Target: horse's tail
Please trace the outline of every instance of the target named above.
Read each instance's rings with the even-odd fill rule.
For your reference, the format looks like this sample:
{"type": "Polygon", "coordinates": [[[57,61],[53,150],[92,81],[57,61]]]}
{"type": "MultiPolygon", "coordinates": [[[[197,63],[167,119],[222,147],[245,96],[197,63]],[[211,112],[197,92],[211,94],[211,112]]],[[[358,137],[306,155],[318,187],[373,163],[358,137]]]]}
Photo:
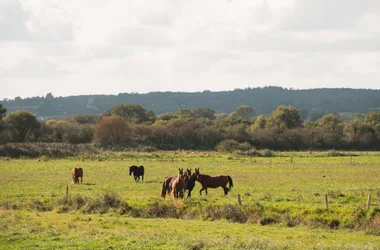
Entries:
{"type": "Polygon", "coordinates": [[[227,176],[229,184],[229,188],[230,190],[233,186],[233,182],[231,177],[229,176],[227,176]]]}
{"type": "Polygon", "coordinates": [[[165,198],[166,194],[166,177],[164,181],[163,180],[161,195],[162,198],[165,198]]]}

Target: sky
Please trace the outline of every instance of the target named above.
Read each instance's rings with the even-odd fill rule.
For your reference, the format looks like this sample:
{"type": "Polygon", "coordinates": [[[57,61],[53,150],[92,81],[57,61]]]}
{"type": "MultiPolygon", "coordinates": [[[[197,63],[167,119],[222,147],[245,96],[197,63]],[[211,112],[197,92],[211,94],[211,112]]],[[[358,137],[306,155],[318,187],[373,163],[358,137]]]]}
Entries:
{"type": "Polygon", "coordinates": [[[192,92],[208,90],[217,91],[251,87],[276,86],[298,89],[321,88],[359,88],[380,89],[380,0],[374,0],[153,0],[147,1],[117,0],[0,0],[0,99],[20,97],[44,96],[50,92],[55,96],[91,94],[145,93],[155,91],[173,91],[192,92]]]}

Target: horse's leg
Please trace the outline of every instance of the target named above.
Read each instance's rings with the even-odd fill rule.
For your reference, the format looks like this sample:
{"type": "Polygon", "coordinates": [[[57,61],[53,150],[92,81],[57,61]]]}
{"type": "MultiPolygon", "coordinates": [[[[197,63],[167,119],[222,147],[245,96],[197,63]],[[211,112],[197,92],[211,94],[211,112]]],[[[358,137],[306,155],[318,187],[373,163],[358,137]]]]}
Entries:
{"type": "Polygon", "coordinates": [[[207,196],[208,194],[207,188],[206,187],[205,190],[207,196]]]}
{"type": "Polygon", "coordinates": [[[199,191],[200,195],[202,195],[202,191],[206,189],[202,187],[203,188],[199,191]]]}
{"type": "Polygon", "coordinates": [[[229,190],[227,187],[223,186],[222,188],[224,189],[224,194],[227,195],[229,190]]]}

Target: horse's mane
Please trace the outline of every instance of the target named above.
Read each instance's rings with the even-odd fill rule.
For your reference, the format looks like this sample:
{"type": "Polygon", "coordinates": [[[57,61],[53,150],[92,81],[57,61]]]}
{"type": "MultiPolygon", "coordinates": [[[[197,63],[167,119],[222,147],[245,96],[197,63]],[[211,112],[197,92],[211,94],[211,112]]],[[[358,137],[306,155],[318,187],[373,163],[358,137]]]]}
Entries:
{"type": "Polygon", "coordinates": [[[134,169],[144,169],[144,167],[142,166],[138,166],[134,165],[129,168],[131,169],[133,170],[134,169]]]}
{"type": "Polygon", "coordinates": [[[203,174],[199,174],[199,176],[204,177],[212,177],[209,175],[203,174]]]}
{"type": "Polygon", "coordinates": [[[189,180],[194,181],[196,180],[196,176],[197,175],[193,174],[189,177],[189,180]]]}

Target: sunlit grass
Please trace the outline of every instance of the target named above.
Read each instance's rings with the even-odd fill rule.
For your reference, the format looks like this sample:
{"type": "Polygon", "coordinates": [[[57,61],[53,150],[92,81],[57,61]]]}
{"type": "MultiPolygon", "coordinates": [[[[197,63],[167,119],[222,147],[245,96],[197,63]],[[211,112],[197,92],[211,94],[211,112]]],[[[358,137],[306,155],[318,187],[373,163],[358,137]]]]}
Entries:
{"type": "Polygon", "coordinates": [[[57,248],[61,246],[68,248],[90,244],[90,248],[103,247],[108,244],[117,248],[144,246],[148,248],[177,249],[176,244],[186,237],[190,239],[179,248],[250,248],[337,248],[339,244],[347,248],[372,249],[380,242],[376,232],[380,227],[374,220],[380,215],[380,158],[376,152],[362,152],[357,156],[346,156],[328,157],[326,152],[301,152],[275,153],[283,156],[267,158],[246,157],[208,152],[179,151],[174,152],[132,153],[110,153],[94,156],[82,156],[66,159],[0,159],[0,192],[1,222],[0,244],[17,248],[57,248]],[[209,196],[199,196],[199,182],[193,191],[191,201],[177,202],[167,199],[163,201],[160,197],[161,183],[165,176],[176,175],[178,168],[196,168],[203,173],[213,175],[229,175],[233,178],[234,186],[228,195],[224,197],[222,189],[209,189],[209,196]],[[111,191],[120,202],[133,208],[120,214],[118,208],[102,210],[90,207],[102,203],[103,195],[111,191]],[[69,201],[73,202],[74,198],[91,199],[89,205],[76,210],[63,203],[67,185],[69,185],[69,201]],[[135,183],[127,168],[132,165],[145,165],[145,182],[135,183]],[[183,219],[156,219],[152,209],[165,209],[174,207],[173,213],[183,219]],[[75,166],[81,166],[84,170],[83,185],[71,185],[71,169],[75,166]],[[329,210],[325,210],[325,194],[329,195],[329,210]],[[369,193],[371,197],[370,210],[365,209],[369,193]],[[237,194],[242,196],[242,207],[237,205],[237,194]],[[172,224],[169,229],[162,230],[161,225],[172,224]],[[232,223],[228,221],[238,221],[244,223],[232,223]],[[136,218],[131,217],[145,217],[150,219],[136,218]],[[225,215],[214,214],[219,212],[225,215]]]}
{"type": "Polygon", "coordinates": [[[66,249],[77,248],[93,249],[97,248],[150,249],[247,249],[290,249],[376,249],[380,243],[380,239],[376,236],[366,235],[361,232],[351,232],[347,230],[334,230],[310,229],[302,227],[298,228],[289,228],[274,226],[265,227],[254,224],[246,224],[230,223],[226,221],[214,221],[214,222],[195,220],[159,219],[140,219],[118,216],[108,216],[73,214],[57,214],[53,212],[43,213],[30,212],[2,211],[0,215],[1,232],[0,237],[0,249],[22,248],[35,249],[51,249],[63,247],[66,249]]]}

